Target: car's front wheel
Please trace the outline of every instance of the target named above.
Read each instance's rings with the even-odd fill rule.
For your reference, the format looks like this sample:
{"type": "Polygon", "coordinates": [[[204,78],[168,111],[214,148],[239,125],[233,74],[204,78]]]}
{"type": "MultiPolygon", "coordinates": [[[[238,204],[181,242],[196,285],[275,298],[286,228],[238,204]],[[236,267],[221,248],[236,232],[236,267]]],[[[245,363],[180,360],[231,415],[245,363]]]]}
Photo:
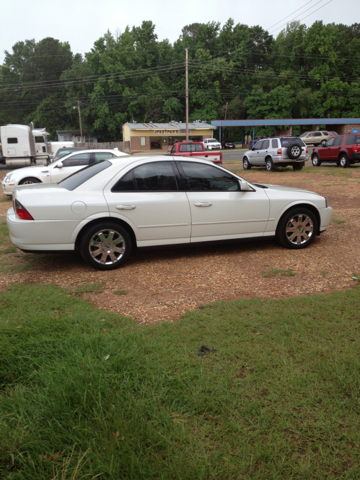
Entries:
{"type": "Polygon", "coordinates": [[[84,234],[80,243],[80,250],[84,260],[93,267],[102,270],[111,270],[120,267],[126,261],[130,254],[132,249],[132,245],[130,236],[124,227],[114,222],[107,221],[95,225],[89,228],[84,234]]]}
{"type": "Polygon", "coordinates": [[[22,179],[19,183],[19,185],[26,185],[40,183],[42,182],[38,179],[33,177],[29,177],[22,179]]]}
{"type": "Polygon", "coordinates": [[[276,237],[279,243],[286,248],[297,249],[305,248],[311,244],[314,240],[318,229],[318,221],[315,214],[309,209],[301,207],[295,207],[284,214],[278,225],[276,233],[276,237]]]}
{"type": "Polygon", "coordinates": [[[250,163],[247,157],[246,156],[243,160],[243,169],[246,170],[250,170],[252,165],[250,163]]]}
{"type": "Polygon", "coordinates": [[[315,153],[312,157],[312,163],[314,167],[318,167],[321,166],[321,162],[318,155],[316,154],[315,153]]]}

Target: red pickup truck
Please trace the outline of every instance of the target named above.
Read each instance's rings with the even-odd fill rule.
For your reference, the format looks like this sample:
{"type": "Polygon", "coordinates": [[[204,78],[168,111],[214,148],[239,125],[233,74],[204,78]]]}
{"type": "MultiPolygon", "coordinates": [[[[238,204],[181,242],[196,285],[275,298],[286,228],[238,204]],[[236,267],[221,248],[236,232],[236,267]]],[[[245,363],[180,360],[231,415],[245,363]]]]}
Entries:
{"type": "Polygon", "coordinates": [[[168,152],[169,155],[198,157],[201,159],[210,161],[218,164],[222,164],[222,152],[210,152],[206,151],[203,143],[199,142],[178,142],[173,145],[171,151],[168,152]]]}

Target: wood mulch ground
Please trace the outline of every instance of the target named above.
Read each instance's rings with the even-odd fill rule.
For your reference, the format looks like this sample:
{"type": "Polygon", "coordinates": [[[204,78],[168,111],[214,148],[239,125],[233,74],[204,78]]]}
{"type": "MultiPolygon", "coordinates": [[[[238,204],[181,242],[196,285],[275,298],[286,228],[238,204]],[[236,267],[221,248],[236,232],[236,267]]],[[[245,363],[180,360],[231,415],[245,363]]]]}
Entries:
{"type": "MultiPolygon", "coordinates": [[[[88,293],[81,295],[97,307],[131,317],[137,322],[150,324],[162,321],[176,321],[187,311],[195,309],[206,303],[243,297],[278,298],[328,292],[349,288],[356,284],[351,275],[360,273],[360,168],[341,169],[323,166],[310,172],[293,172],[288,170],[273,172],[253,169],[244,173],[238,165],[226,165],[228,169],[236,171],[252,182],[280,184],[314,191],[327,197],[330,205],[334,208],[334,217],[344,220],[344,224],[332,222],[329,228],[307,249],[295,251],[284,249],[271,240],[228,245],[199,247],[137,252],[123,268],[109,272],[96,271],[87,266],[80,258],[73,255],[32,255],[23,253],[0,255],[0,262],[13,255],[17,263],[35,257],[27,271],[19,272],[15,269],[6,273],[0,273],[0,292],[13,283],[34,283],[53,284],[72,289],[97,282],[104,282],[103,292],[98,294],[88,293]],[[279,273],[267,279],[266,272],[273,270],[293,270],[295,276],[283,276],[279,273]],[[121,290],[124,295],[115,294],[121,290]]],[[[10,202],[0,201],[0,215],[6,215],[10,202]]]]}

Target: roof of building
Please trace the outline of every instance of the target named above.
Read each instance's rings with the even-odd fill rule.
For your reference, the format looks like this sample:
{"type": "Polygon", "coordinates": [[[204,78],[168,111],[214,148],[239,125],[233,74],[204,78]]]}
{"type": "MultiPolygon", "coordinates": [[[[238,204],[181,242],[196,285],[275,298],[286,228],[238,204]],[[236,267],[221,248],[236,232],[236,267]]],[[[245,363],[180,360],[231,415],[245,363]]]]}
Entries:
{"type": "Polygon", "coordinates": [[[254,126],[269,126],[292,125],[332,125],[355,124],[360,124],[360,118],[329,118],[318,118],[296,119],[257,119],[235,120],[215,120],[210,123],[215,126],[220,127],[241,126],[239,127],[254,126]]]}
{"type": "MultiPolygon", "coordinates": [[[[186,123],[182,122],[177,122],[173,121],[168,123],[154,123],[150,122],[146,123],[125,123],[131,130],[173,130],[177,131],[186,129],[186,123]]],[[[215,130],[216,127],[205,122],[200,121],[196,121],[188,124],[189,130],[204,129],[208,129],[215,130]]]]}

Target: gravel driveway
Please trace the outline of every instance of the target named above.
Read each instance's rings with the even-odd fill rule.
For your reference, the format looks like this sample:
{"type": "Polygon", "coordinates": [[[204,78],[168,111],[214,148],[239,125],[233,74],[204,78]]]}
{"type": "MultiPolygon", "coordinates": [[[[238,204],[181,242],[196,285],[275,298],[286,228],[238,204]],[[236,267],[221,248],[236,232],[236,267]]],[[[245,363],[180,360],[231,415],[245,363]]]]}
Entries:
{"type": "MultiPolygon", "coordinates": [[[[165,249],[145,252],[140,250],[123,268],[109,272],[102,272],[91,269],[79,257],[71,255],[34,255],[18,252],[0,256],[1,266],[0,292],[13,283],[50,283],[74,290],[79,287],[102,282],[102,293],[85,293],[80,295],[98,307],[131,317],[137,322],[150,324],[161,321],[175,321],[186,311],[198,308],[205,303],[242,297],[277,298],[318,293],[326,293],[336,290],[351,288],[356,284],[351,275],[360,273],[360,168],[341,169],[334,167],[307,168],[301,172],[293,172],[291,168],[270,173],[262,169],[243,172],[239,164],[226,164],[226,168],[239,173],[251,182],[281,184],[314,191],[328,197],[329,205],[333,207],[335,220],[325,232],[307,249],[296,251],[284,249],[272,241],[262,241],[216,246],[165,249]]],[[[11,203],[3,198],[0,204],[0,216],[5,214],[11,203]]]]}

